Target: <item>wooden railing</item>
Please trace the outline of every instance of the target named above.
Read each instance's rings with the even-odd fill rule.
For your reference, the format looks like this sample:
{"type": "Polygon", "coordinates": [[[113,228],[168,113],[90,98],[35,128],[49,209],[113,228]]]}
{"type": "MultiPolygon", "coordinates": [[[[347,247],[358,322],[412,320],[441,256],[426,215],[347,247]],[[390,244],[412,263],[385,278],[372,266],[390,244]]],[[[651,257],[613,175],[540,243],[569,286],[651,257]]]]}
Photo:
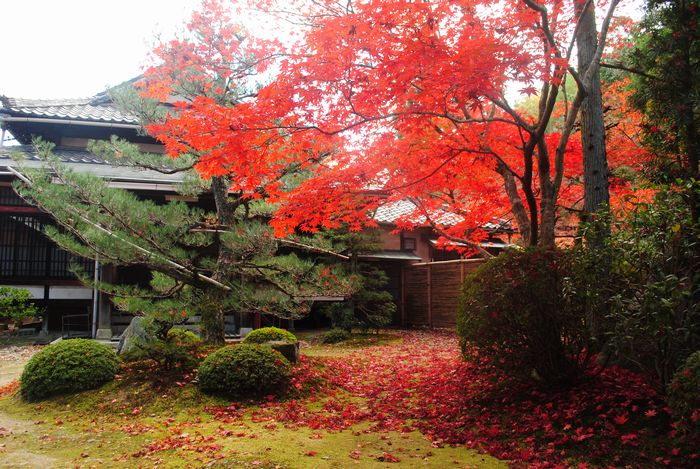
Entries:
{"type": "Polygon", "coordinates": [[[63,315],[61,319],[62,321],[62,337],[65,338],[75,338],[73,337],[87,338],[91,337],[90,320],[90,316],[87,314],[79,314],[63,315]]]}

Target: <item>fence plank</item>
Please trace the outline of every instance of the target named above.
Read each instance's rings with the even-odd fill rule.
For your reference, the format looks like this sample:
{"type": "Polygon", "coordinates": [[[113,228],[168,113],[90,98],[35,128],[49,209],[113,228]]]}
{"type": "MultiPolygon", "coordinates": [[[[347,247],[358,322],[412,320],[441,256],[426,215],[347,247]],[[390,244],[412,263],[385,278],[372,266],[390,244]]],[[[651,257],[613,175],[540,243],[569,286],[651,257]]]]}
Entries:
{"type": "Polygon", "coordinates": [[[407,326],[428,326],[428,320],[427,283],[427,266],[412,266],[405,270],[405,290],[406,322],[407,326]]]}
{"type": "Polygon", "coordinates": [[[456,317],[462,285],[466,276],[478,268],[484,261],[467,260],[415,264],[405,267],[404,273],[405,324],[409,326],[423,326],[443,328],[454,328],[456,324],[456,317]]]}

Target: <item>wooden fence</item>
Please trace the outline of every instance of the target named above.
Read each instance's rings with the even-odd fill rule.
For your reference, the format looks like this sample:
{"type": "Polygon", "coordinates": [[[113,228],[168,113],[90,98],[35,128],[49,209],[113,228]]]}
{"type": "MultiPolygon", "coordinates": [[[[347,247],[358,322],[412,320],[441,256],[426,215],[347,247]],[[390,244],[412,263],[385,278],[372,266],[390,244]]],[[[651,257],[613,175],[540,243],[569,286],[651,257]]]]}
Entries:
{"type": "Polygon", "coordinates": [[[403,321],[405,326],[422,326],[442,328],[454,328],[456,324],[456,316],[461,290],[465,276],[477,269],[484,261],[480,259],[469,259],[415,264],[405,267],[403,273],[403,321]]]}

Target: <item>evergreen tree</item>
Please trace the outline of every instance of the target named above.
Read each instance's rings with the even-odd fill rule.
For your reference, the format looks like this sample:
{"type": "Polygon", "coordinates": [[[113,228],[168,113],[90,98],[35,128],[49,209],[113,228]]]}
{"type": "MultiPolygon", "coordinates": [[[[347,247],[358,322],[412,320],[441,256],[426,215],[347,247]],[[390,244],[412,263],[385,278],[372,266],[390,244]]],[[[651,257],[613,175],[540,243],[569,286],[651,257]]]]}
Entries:
{"type": "Polygon", "coordinates": [[[333,327],[341,328],[350,331],[354,327],[358,327],[364,330],[385,326],[389,324],[397,308],[392,296],[385,288],[389,280],[385,272],[370,262],[363,262],[359,260],[360,254],[365,254],[379,250],[380,241],[377,231],[352,232],[346,229],[340,229],[325,234],[326,239],[331,240],[337,251],[345,252],[350,258],[350,262],[344,265],[346,272],[353,278],[355,285],[354,292],[346,302],[330,304],[324,307],[324,312],[331,320],[333,327]]]}
{"type": "MultiPolygon", "coordinates": [[[[334,274],[332,266],[317,265],[315,261],[301,258],[296,253],[278,254],[278,248],[286,243],[314,251],[313,240],[282,240],[275,237],[267,221],[274,207],[260,199],[255,200],[220,190],[221,181],[197,181],[202,195],[210,194],[221,199],[213,212],[178,200],[160,204],[127,191],[109,187],[109,182],[89,174],[75,172],[51,155],[53,144],[38,141],[34,144],[45,163],[45,169],[22,169],[26,179],[14,185],[20,195],[51,215],[61,227],[48,229],[47,235],[64,249],[84,257],[95,258],[106,264],[146,266],[152,273],[150,288],[99,283],[95,286],[114,297],[117,306],[127,311],[146,315],[166,326],[185,321],[190,314],[201,314],[204,340],[220,344],[224,338],[224,313],[228,311],[269,314],[289,318],[300,318],[309,310],[311,297],[326,294],[345,294],[350,284],[334,274]]],[[[184,170],[187,158],[173,160],[163,155],[141,153],[135,145],[115,139],[109,142],[92,142],[90,149],[117,165],[154,168],[172,172],[184,170]]],[[[190,183],[184,185],[191,195],[194,185],[190,183]]],[[[90,279],[83,275],[83,280],[90,284],[90,279]]]]}
{"type": "MultiPolygon", "coordinates": [[[[349,284],[333,274],[333,268],[299,256],[291,249],[278,253],[281,244],[314,251],[314,240],[278,239],[268,223],[281,196],[305,177],[303,173],[330,154],[325,145],[294,150],[287,145],[288,136],[278,131],[256,133],[249,139],[238,137],[234,146],[226,148],[208,138],[209,131],[198,132],[199,139],[186,143],[179,135],[195,124],[186,118],[188,111],[216,104],[224,113],[246,108],[260,88],[275,63],[275,53],[250,41],[244,29],[232,23],[230,14],[213,1],[201,14],[194,14],[182,38],[162,43],[153,50],[154,63],[138,82],[113,89],[110,95],[120,109],[138,117],[144,130],[164,144],[168,155],[143,152],[135,145],[118,140],[92,142],[88,149],[112,165],[181,176],[180,193],[210,199],[210,204],[191,205],[177,200],[160,204],[121,190],[110,188],[106,181],[70,170],[51,156],[51,145],[37,142],[38,150],[46,162],[45,171],[28,171],[26,183],[16,186],[21,195],[53,216],[64,229],[50,231],[49,236],[68,251],[116,265],[144,265],[154,273],[149,289],[101,284],[97,286],[120,300],[116,303],[126,310],[159,315],[167,326],[169,318],[195,312],[201,315],[205,341],[221,344],[224,338],[224,312],[229,311],[271,314],[290,318],[299,317],[309,310],[309,298],[323,294],[346,295],[349,284]],[[203,169],[222,157],[229,162],[214,173],[203,169]],[[248,154],[255,148],[255,158],[248,154]]],[[[222,120],[208,119],[206,124],[232,126],[227,114],[222,120]]]]}
{"type": "Polygon", "coordinates": [[[646,142],[658,157],[660,171],[653,177],[661,182],[673,181],[678,178],[689,180],[699,178],[698,163],[700,159],[700,0],[647,0],[646,12],[636,36],[635,47],[629,58],[631,69],[640,72],[632,75],[634,92],[633,101],[644,114],[645,120],[646,142]]]}

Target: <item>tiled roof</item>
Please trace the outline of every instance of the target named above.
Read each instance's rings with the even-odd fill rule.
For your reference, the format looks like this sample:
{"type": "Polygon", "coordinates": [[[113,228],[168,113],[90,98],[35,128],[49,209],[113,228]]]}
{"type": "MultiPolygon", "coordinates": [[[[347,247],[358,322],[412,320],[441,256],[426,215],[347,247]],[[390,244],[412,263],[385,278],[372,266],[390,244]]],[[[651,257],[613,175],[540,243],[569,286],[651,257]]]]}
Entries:
{"type": "MultiPolygon", "coordinates": [[[[56,148],[51,152],[63,162],[68,163],[99,164],[107,164],[102,160],[86,150],[79,150],[56,148]]],[[[0,148],[0,161],[10,159],[11,152],[17,152],[22,153],[25,159],[29,161],[41,161],[41,160],[31,145],[18,145],[16,146],[8,146],[0,148]]]]}
{"type": "Polygon", "coordinates": [[[375,211],[374,220],[380,223],[393,223],[400,218],[409,214],[415,210],[415,205],[409,201],[402,200],[398,201],[392,202],[379,206],[375,211]]]}
{"type": "Polygon", "coordinates": [[[47,100],[0,97],[0,112],[14,116],[91,121],[138,125],[138,119],[134,115],[118,110],[110,99],[105,99],[104,93],[90,98],[64,99],[53,99],[47,100]]]}
{"type": "MultiPolygon", "coordinates": [[[[402,218],[408,217],[413,214],[409,219],[419,223],[426,223],[426,218],[421,215],[414,215],[417,207],[413,203],[407,200],[400,200],[387,203],[377,208],[374,218],[378,223],[393,223],[402,218]]],[[[438,222],[449,225],[457,223],[463,219],[459,216],[448,212],[437,214],[438,222]]]]}
{"type": "MultiPolygon", "coordinates": [[[[387,203],[377,208],[373,219],[379,223],[393,224],[400,219],[412,215],[417,208],[413,203],[408,200],[400,200],[387,203]]],[[[484,224],[481,228],[486,230],[503,231],[513,231],[511,223],[506,220],[494,220],[484,224]]],[[[443,212],[435,215],[437,222],[446,225],[453,225],[463,221],[462,216],[447,212],[443,212]]],[[[427,222],[426,218],[421,215],[410,217],[416,223],[422,224],[427,222]]]]}
{"type": "MultiPolygon", "coordinates": [[[[83,150],[65,149],[58,147],[53,149],[52,153],[76,172],[82,172],[113,181],[117,180],[149,184],[149,190],[160,190],[175,191],[172,185],[182,180],[182,174],[169,175],[160,173],[155,171],[109,164],[87,151],[83,150]]],[[[0,167],[14,167],[15,169],[43,167],[43,163],[31,145],[19,145],[17,146],[6,146],[0,148],[0,167]],[[12,152],[18,152],[23,154],[24,159],[18,163],[11,158],[12,152]]],[[[122,185],[123,188],[131,188],[122,185]]]]}

